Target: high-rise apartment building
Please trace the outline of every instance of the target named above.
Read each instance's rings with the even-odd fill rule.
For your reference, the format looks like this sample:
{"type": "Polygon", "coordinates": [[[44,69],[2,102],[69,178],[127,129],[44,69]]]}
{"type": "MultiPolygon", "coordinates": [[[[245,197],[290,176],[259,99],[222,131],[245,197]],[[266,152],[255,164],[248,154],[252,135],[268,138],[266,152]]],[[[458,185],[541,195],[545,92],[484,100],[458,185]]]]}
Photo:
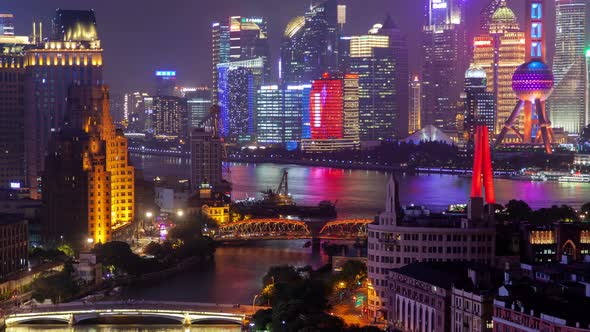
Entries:
{"type": "Polygon", "coordinates": [[[3,214],[0,217],[0,260],[3,262],[0,265],[0,278],[4,279],[11,275],[24,270],[28,267],[28,227],[27,222],[21,215],[3,214]]]}
{"type": "Polygon", "coordinates": [[[256,126],[255,112],[256,106],[256,93],[263,82],[264,68],[264,58],[255,58],[257,59],[235,61],[224,63],[218,65],[218,87],[219,105],[221,109],[222,126],[221,130],[222,136],[232,141],[243,142],[249,142],[254,138],[256,126]]]}
{"type": "Polygon", "coordinates": [[[588,46],[590,32],[588,26],[590,22],[588,11],[590,6],[586,0],[557,0],[556,5],[556,24],[555,51],[552,67],[556,86],[548,100],[548,111],[553,128],[562,128],[571,135],[579,135],[584,127],[589,123],[587,104],[588,95],[587,88],[587,74],[584,51],[588,46]]]}
{"type": "MultiPolygon", "coordinates": [[[[396,65],[394,57],[394,53],[390,47],[389,36],[373,34],[358,36],[352,36],[350,40],[350,49],[348,61],[349,71],[359,75],[359,99],[360,137],[361,141],[377,141],[390,140],[398,136],[397,127],[401,111],[397,108],[396,79],[396,65]]],[[[375,28],[377,32],[382,25],[375,28]]]]}
{"type": "Polygon", "coordinates": [[[102,84],[102,49],[97,35],[94,11],[60,10],[56,14],[54,21],[54,31],[51,37],[45,41],[33,41],[39,42],[38,47],[27,51],[25,57],[26,74],[25,85],[25,116],[26,127],[25,132],[26,166],[26,181],[31,190],[32,197],[38,197],[38,179],[44,168],[45,154],[48,150],[50,135],[59,131],[67,121],[67,96],[69,87],[73,84],[88,85],[97,85],[102,84]]]}
{"type": "Polygon", "coordinates": [[[423,28],[423,44],[424,58],[422,76],[422,89],[423,93],[422,108],[422,125],[433,125],[439,128],[451,130],[455,129],[455,119],[458,111],[457,107],[462,86],[463,75],[467,67],[467,56],[465,18],[465,6],[463,0],[429,0],[426,15],[426,24],[423,28]]]}
{"type": "Polygon", "coordinates": [[[410,84],[409,114],[408,133],[411,134],[421,129],[422,129],[421,122],[421,98],[422,100],[421,84],[419,76],[415,75],[410,84]]]}
{"type": "Polygon", "coordinates": [[[176,71],[166,70],[159,70],[155,72],[155,96],[175,96],[176,80],[176,71]]]}
{"type": "Polygon", "coordinates": [[[43,198],[46,208],[45,222],[46,240],[55,242],[62,238],[80,247],[83,243],[105,243],[111,241],[114,231],[131,223],[134,219],[135,210],[134,187],[134,167],[129,164],[127,142],[122,131],[115,129],[110,113],[108,88],[104,86],[73,86],[68,89],[68,110],[69,120],[66,127],[53,135],[46,161],[47,167],[43,177],[43,198]]]}
{"type": "Polygon", "coordinates": [[[153,112],[152,116],[153,122],[154,135],[161,136],[183,138],[187,138],[188,130],[187,101],[183,98],[171,96],[155,96],[153,99],[153,112]]]}
{"type": "Polygon", "coordinates": [[[24,109],[25,55],[26,49],[30,47],[29,38],[24,36],[0,35],[0,150],[2,154],[0,161],[0,188],[20,188],[25,186],[25,157],[24,134],[25,127],[24,118],[24,109]]]}
{"type": "Polygon", "coordinates": [[[152,109],[146,106],[146,99],[151,98],[153,102],[153,97],[150,97],[147,92],[135,92],[125,94],[124,99],[124,118],[127,124],[127,130],[131,132],[143,133],[146,129],[146,119],[147,117],[146,112],[152,109]]]}
{"type": "Polygon", "coordinates": [[[283,104],[284,90],[279,88],[276,84],[271,86],[262,86],[257,93],[257,103],[256,116],[257,120],[256,125],[257,139],[257,143],[262,144],[283,144],[284,128],[283,104]]]}
{"type": "Polygon", "coordinates": [[[487,90],[495,95],[496,101],[496,122],[494,126],[489,128],[495,135],[499,134],[512,111],[518,99],[512,89],[512,76],[517,67],[525,62],[526,48],[524,31],[520,28],[515,13],[507,6],[506,1],[502,0],[496,10],[491,16],[487,31],[473,39],[473,65],[485,69],[487,77],[487,90]]]}
{"type": "Polygon", "coordinates": [[[184,97],[187,103],[188,123],[191,130],[199,127],[201,122],[208,116],[210,107],[211,107],[212,103],[211,89],[207,87],[198,87],[193,90],[184,92],[184,97]]]}
{"type": "Polygon", "coordinates": [[[217,135],[207,132],[203,128],[192,129],[190,137],[191,165],[191,189],[198,190],[202,184],[208,184],[214,187],[222,183],[222,144],[220,139],[217,135]]]}
{"type": "Polygon", "coordinates": [[[359,119],[359,76],[355,74],[348,74],[333,77],[326,73],[320,80],[313,80],[309,94],[309,107],[303,105],[304,114],[302,115],[303,123],[303,129],[302,150],[314,152],[331,151],[342,149],[354,149],[359,147],[360,140],[359,119]],[[309,133],[306,132],[309,127],[309,133]]]}

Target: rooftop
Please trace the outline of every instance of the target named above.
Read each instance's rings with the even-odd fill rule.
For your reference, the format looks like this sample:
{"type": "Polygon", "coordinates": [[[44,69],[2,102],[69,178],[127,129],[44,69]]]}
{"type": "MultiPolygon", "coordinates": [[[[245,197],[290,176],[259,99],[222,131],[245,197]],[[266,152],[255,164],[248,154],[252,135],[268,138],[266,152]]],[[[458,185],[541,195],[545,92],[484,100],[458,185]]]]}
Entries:
{"type": "Polygon", "coordinates": [[[464,288],[474,287],[467,275],[467,272],[469,265],[465,263],[445,262],[416,262],[393,270],[394,272],[425,282],[434,286],[446,289],[450,289],[454,286],[460,285],[464,288]]]}

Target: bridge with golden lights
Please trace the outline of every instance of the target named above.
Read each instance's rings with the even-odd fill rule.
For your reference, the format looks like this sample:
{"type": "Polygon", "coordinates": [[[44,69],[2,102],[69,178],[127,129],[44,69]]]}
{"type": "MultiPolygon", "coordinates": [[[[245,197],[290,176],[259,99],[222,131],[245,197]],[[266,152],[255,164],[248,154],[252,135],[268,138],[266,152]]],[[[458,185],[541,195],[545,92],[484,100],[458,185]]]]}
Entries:
{"type": "Polygon", "coordinates": [[[281,239],[287,240],[292,239],[341,239],[348,240],[363,239],[367,237],[368,224],[372,223],[375,220],[369,219],[345,219],[332,221],[325,223],[309,222],[287,219],[280,219],[255,219],[230,223],[220,226],[216,239],[217,241],[250,240],[281,239]]]}
{"type": "Polygon", "coordinates": [[[114,301],[92,303],[88,302],[78,302],[55,305],[41,305],[33,307],[15,309],[4,317],[6,326],[10,327],[21,324],[44,323],[58,323],[72,325],[85,322],[103,322],[114,323],[117,319],[132,320],[157,319],[168,322],[175,322],[185,325],[211,323],[244,325],[255,311],[262,308],[243,305],[232,305],[179,302],[159,302],[137,301],[126,302],[114,301]]]}

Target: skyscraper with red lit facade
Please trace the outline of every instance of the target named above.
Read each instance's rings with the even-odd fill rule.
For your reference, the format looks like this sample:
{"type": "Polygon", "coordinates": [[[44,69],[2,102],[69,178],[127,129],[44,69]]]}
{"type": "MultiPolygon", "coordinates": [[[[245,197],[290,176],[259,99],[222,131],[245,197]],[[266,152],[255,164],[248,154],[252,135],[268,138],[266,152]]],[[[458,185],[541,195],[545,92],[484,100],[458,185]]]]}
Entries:
{"type": "Polygon", "coordinates": [[[360,147],[359,112],[359,74],[340,74],[332,76],[325,72],[322,78],[312,82],[309,98],[309,106],[304,108],[304,119],[302,147],[303,151],[320,152],[327,152],[342,149],[354,149],[360,147]]]}
{"type": "Polygon", "coordinates": [[[310,95],[310,103],[311,139],[343,139],[343,83],[342,79],[330,77],[326,73],[323,78],[319,80],[315,80],[312,85],[312,89],[310,95]]]}

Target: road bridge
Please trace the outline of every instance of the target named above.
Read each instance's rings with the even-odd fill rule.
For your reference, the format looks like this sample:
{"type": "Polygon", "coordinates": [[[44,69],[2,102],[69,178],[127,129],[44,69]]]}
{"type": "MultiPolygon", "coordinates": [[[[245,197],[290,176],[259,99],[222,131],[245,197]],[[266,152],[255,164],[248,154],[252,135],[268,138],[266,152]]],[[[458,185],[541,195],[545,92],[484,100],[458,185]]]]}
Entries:
{"type": "Polygon", "coordinates": [[[55,305],[41,305],[16,309],[5,316],[5,322],[6,326],[39,322],[53,322],[73,325],[86,321],[113,318],[160,318],[175,321],[181,324],[186,325],[211,322],[237,324],[244,325],[254,312],[263,307],[255,307],[244,305],[231,305],[200,303],[178,302],[127,301],[122,302],[109,301],[96,303],[84,302],[77,302],[55,305]]]}

